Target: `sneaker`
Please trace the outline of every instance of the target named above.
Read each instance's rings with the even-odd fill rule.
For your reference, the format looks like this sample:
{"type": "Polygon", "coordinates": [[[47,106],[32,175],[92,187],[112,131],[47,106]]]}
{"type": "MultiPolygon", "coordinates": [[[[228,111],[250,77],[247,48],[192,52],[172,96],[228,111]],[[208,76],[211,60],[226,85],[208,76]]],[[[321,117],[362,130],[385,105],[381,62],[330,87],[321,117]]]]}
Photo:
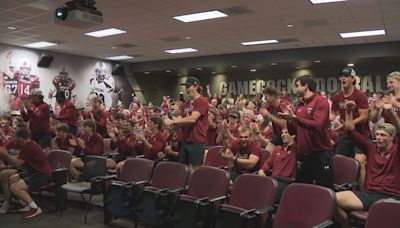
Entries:
{"type": "Polygon", "coordinates": [[[17,210],[17,212],[22,213],[30,211],[30,208],[27,204],[26,206],[17,210]]]}
{"type": "Polygon", "coordinates": [[[0,209],[0,214],[6,214],[8,212],[10,205],[7,203],[3,203],[0,209]]]}
{"type": "Polygon", "coordinates": [[[32,218],[42,213],[42,210],[39,208],[29,208],[31,209],[27,212],[23,214],[23,218],[27,219],[32,218]]]}

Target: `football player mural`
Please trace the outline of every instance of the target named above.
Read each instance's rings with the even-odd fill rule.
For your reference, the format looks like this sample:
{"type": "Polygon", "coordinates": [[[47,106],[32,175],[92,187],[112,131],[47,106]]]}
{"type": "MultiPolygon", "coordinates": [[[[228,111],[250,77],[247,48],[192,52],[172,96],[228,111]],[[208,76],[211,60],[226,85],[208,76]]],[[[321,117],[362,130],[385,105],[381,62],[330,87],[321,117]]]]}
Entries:
{"type": "Polygon", "coordinates": [[[102,100],[107,110],[116,106],[118,102],[119,98],[118,94],[122,93],[122,88],[116,88],[114,80],[112,76],[107,72],[107,68],[105,62],[100,62],[96,64],[95,71],[95,75],[90,78],[90,85],[91,91],[89,94],[89,99],[94,95],[102,100]]]}
{"type": "Polygon", "coordinates": [[[72,91],[75,87],[76,85],[75,81],[71,78],[65,68],[64,66],[59,73],[60,74],[53,78],[52,82],[53,86],[54,84],[55,90],[50,90],[49,94],[49,98],[55,97],[56,94],[64,94],[64,98],[72,100],[73,96],[74,98],[72,91]]]}

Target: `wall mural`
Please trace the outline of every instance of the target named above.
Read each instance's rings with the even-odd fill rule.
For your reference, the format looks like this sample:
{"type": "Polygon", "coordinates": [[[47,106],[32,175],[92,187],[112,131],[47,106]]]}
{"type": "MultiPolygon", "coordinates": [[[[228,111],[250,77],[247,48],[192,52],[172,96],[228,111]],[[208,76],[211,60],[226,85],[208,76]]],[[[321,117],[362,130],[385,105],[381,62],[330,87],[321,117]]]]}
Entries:
{"type": "Polygon", "coordinates": [[[0,92],[1,99],[0,104],[0,110],[18,110],[22,102],[33,89],[37,88],[41,90],[45,97],[45,102],[49,103],[54,110],[56,103],[55,98],[56,94],[61,93],[68,99],[72,100],[76,105],[85,107],[93,96],[99,97],[104,103],[107,110],[115,108],[122,102],[129,104],[129,101],[122,100],[123,93],[132,94],[131,90],[125,86],[123,90],[121,85],[128,83],[125,77],[114,77],[111,73],[111,63],[104,62],[89,58],[79,57],[60,54],[53,54],[54,60],[49,68],[40,68],[36,66],[40,54],[35,51],[16,47],[14,48],[0,45],[0,88],[2,88],[0,92]]]}

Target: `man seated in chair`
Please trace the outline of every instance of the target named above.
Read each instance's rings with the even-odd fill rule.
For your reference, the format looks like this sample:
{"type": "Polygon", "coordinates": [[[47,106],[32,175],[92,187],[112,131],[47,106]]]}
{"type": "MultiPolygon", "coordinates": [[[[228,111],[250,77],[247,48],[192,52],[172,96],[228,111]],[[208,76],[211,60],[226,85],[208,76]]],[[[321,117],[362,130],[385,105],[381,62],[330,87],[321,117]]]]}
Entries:
{"type": "Polygon", "coordinates": [[[294,141],[294,136],[290,135],[287,128],[283,128],[281,132],[281,136],[283,144],[275,147],[274,148],[271,155],[264,163],[261,168],[258,172],[259,175],[264,176],[272,169],[272,174],[270,175],[277,180],[278,186],[275,199],[275,202],[279,202],[283,192],[286,187],[293,181],[295,177],[296,165],[296,147],[294,141]]]}
{"type": "Polygon", "coordinates": [[[344,124],[345,130],[349,131],[349,135],[360,149],[366,152],[367,158],[366,177],[364,185],[364,191],[344,191],[336,193],[337,201],[337,207],[335,217],[337,221],[344,227],[350,227],[350,222],[346,213],[355,210],[368,210],[373,203],[381,199],[392,198],[400,199],[400,154],[398,145],[393,142],[397,136],[396,128],[392,124],[386,123],[380,124],[377,128],[375,132],[376,143],[371,142],[355,130],[351,109],[354,105],[352,101],[348,101],[346,104],[349,110],[346,111],[346,116],[344,124]]]}
{"type": "MultiPolygon", "coordinates": [[[[84,159],[86,155],[102,156],[104,149],[103,138],[100,134],[96,132],[96,125],[95,121],[91,119],[87,119],[82,123],[83,129],[83,134],[79,138],[75,140],[75,142],[72,141],[72,145],[77,145],[81,154],[79,154],[71,160],[70,169],[70,174],[74,180],[79,180],[80,171],[84,166],[84,159]]],[[[115,161],[114,164],[115,167],[115,161]]],[[[108,159],[107,162],[108,164],[108,159]]]]}
{"type": "Polygon", "coordinates": [[[6,213],[9,209],[10,205],[11,196],[10,192],[26,205],[25,212],[22,218],[31,218],[37,216],[42,212],[41,210],[32,199],[29,192],[37,190],[41,187],[51,182],[52,178],[52,171],[49,163],[47,159],[46,154],[42,149],[35,141],[31,140],[31,135],[29,130],[25,127],[21,127],[16,130],[14,137],[15,144],[20,146],[21,149],[17,157],[10,155],[4,147],[0,147],[0,156],[15,168],[18,168],[18,173],[13,175],[9,179],[9,187],[3,183],[5,181],[2,177],[2,186],[9,189],[5,190],[9,193],[5,195],[5,201],[0,209],[2,213],[6,213]]]}
{"type": "Polygon", "coordinates": [[[259,169],[259,161],[261,157],[261,148],[260,144],[256,141],[252,139],[252,129],[248,126],[245,125],[238,128],[238,139],[233,140],[229,146],[225,144],[220,152],[221,156],[225,159],[230,160],[234,163],[234,167],[230,172],[230,176],[232,183],[240,175],[246,173],[253,173],[259,169]]]}
{"type": "Polygon", "coordinates": [[[53,138],[51,142],[50,149],[53,150],[65,150],[71,152],[73,155],[77,149],[76,137],[73,135],[69,133],[70,129],[68,125],[64,123],[60,123],[62,124],[59,124],[55,127],[56,131],[56,137],[53,138]]]}

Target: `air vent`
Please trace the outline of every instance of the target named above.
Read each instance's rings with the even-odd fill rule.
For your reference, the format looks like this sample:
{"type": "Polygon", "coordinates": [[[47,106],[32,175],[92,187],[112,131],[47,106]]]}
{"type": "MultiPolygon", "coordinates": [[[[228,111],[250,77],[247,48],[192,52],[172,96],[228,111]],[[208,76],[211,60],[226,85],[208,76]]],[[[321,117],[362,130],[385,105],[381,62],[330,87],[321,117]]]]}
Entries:
{"type": "Polygon", "coordinates": [[[180,41],[180,39],[176,37],[167,37],[160,39],[166,42],[175,42],[180,41]]]}
{"type": "Polygon", "coordinates": [[[328,25],[328,21],[324,19],[316,19],[312,20],[309,20],[300,22],[304,25],[303,26],[308,28],[311,27],[315,27],[319,26],[328,25]]]}
{"type": "Polygon", "coordinates": [[[230,16],[239,15],[248,14],[254,12],[252,11],[248,8],[246,6],[240,5],[242,6],[236,6],[228,8],[223,9],[219,10],[226,14],[230,16]]]}
{"type": "Polygon", "coordinates": [[[129,43],[125,43],[117,45],[118,47],[125,48],[130,48],[137,47],[137,45],[129,43]]]}

